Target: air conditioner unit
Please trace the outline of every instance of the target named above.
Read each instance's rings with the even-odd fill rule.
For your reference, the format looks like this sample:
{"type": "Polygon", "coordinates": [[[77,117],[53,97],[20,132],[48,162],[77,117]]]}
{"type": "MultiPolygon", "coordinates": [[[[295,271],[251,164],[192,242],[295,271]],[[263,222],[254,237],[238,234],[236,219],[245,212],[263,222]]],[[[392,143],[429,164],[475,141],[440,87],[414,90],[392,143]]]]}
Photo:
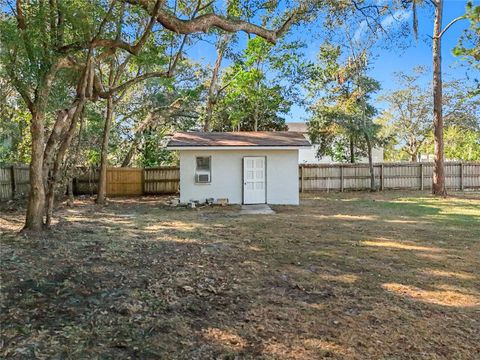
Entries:
{"type": "Polygon", "coordinates": [[[195,182],[198,183],[210,183],[210,172],[204,172],[198,171],[195,175],[195,182]]]}

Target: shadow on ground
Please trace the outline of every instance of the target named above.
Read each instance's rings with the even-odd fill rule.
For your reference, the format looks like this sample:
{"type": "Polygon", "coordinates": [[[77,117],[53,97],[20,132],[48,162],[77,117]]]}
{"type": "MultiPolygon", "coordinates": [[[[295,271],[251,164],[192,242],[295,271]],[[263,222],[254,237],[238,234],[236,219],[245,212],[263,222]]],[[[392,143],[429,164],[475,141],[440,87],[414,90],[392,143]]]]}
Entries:
{"type": "Polygon", "coordinates": [[[120,199],[101,209],[85,200],[73,208],[59,208],[59,222],[47,233],[34,237],[16,236],[23,216],[21,211],[2,213],[1,306],[2,340],[0,354],[5,358],[90,358],[123,359],[131,358],[310,359],[323,358],[346,359],[472,359],[480,350],[480,221],[480,204],[468,198],[437,199],[413,193],[305,195],[300,207],[276,206],[274,215],[238,215],[238,208],[207,208],[196,210],[167,207],[163,198],[136,200],[120,199]]]}

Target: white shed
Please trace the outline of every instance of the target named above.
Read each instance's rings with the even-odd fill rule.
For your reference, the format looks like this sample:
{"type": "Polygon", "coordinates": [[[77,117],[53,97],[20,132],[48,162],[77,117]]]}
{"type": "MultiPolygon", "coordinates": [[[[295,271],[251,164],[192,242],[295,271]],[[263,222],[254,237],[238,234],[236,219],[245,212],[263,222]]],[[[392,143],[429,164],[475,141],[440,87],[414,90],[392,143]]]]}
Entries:
{"type": "Polygon", "coordinates": [[[279,132],[185,132],[175,134],[167,145],[167,149],[179,151],[180,159],[180,202],[185,203],[192,201],[198,201],[203,202],[207,199],[228,199],[228,203],[239,204],[299,204],[299,193],[298,150],[302,148],[312,146],[301,133],[277,131],[279,132]]]}

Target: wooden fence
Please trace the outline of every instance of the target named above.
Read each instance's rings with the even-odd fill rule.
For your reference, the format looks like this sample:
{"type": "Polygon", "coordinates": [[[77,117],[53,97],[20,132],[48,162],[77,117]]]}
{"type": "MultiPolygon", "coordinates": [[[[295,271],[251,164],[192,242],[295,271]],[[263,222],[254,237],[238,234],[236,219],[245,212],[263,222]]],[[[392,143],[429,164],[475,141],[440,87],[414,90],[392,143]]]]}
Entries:
{"type": "Polygon", "coordinates": [[[179,167],[175,166],[165,166],[157,168],[151,168],[145,169],[144,174],[144,194],[168,194],[177,193],[179,190],[180,174],[179,167]]]}
{"type": "MultiPolygon", "coordinates": [[[[179,192],[179,167],[171,166],[154,168],[107,168],[107,196],[137,196],[145,194],[153,195],[158,194],[174,194],[179,192]]],[[[7,166],[5,167],[0,167],[0,200],[6,200],[23,197],[27,195],[29,190],[29,169],[25,166],[7,166]]],[[[97,194],[99,173],[97,168],[85,168],[76,170],[78,174],[74,177],[73,184],[73,190],[75,195],[92,195],[97,194]]]]}
{"type": "Polygon", "coordinates": [[[141,168],[108,168],[106,176],[106,192],[107,196],[136,196],[143,195],[143,176],[144,170],[141,168]]]}
{"type": "MultiPolygon", "coordinates": [[[[173,194],[178,193],[180,180],[179,167],[175,166],[163,166],[154,168],[109,168],[107,171],[107,196],[131,196],[147,194],[147,195],[166,194],[173,194]]],[[[79,195],[84,194],[92,195],[97,193],[99,173],[97,168],[83,171],[81,175],[75,178],[74,183],[74,193],[79,195]]]]}
{"type": "MultiPolygon", "coordinates": [[[[164,194],[174,194],[179,192],[179,167],[166,166],[156,168],[108,168],[107,173],[107,196],[128,196],[164,194]]],[[[369,169],[368,164],[316,164],[312,165],[300,165],[300,191],[341,191],[369,189],[370,185],[369,169]]],[[[423,190],[431,189],[434,163],[380,163],[374,165],[376,184],[379,190],[400,189],[410,190],[414,189],[423,190]]],[[[446,162],[445,166],[447,190],[455,190],[480,189],[480,162],[446,162]]],[[[29,171],[27,166],[8,166],[0,168],[0,200],[24,197],[29,191],[29,171]]],[[[92,195],[96,194],[98,185],[98,169],[80,169],[73,182],[74,194],[79,195],[85,194],[92,195]]]]}
{"type": "MultiPolygon", "coordinates": [[[[364,190],[370,188],[370,173],[368,164],[314,164],[310,165],[300,165],[300,191],[335,191],[364,190]]],[[[379,163],[374,165],[375,180],[378,190],[400,189],[411,190],[416,189],[420,190],[431,189],[434,165],[433,163],[379,163]]],[[[446,187],[450,190],[480,189],[480,162],[445,162],[446,187]]]]}
{"type": "Polygon", "coordinates": [[[29,179],[29,170],[28,166],[20,165],[12,165],[10,166],[0,167],[0,200],[20,198],[26,196],[28,193],[30,188],[29,179]]]}

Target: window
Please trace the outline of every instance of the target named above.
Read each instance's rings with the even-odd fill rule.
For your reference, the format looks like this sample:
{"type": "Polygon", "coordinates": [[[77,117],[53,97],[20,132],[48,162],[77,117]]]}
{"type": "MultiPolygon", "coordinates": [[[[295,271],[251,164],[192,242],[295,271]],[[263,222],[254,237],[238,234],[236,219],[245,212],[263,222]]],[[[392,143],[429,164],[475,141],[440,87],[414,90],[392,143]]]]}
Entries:
{"type": "Polygon", "coordinates": [[[196,157],[196,161],[195,180],[196,183],[210,183],[211,181],[211,157],[196,157]]]}
{"type": "Polygon", "coordinates": [[[199,171],[210,171],[210,163],[211,157],[196,157],[196,170],[199,171]]]}

